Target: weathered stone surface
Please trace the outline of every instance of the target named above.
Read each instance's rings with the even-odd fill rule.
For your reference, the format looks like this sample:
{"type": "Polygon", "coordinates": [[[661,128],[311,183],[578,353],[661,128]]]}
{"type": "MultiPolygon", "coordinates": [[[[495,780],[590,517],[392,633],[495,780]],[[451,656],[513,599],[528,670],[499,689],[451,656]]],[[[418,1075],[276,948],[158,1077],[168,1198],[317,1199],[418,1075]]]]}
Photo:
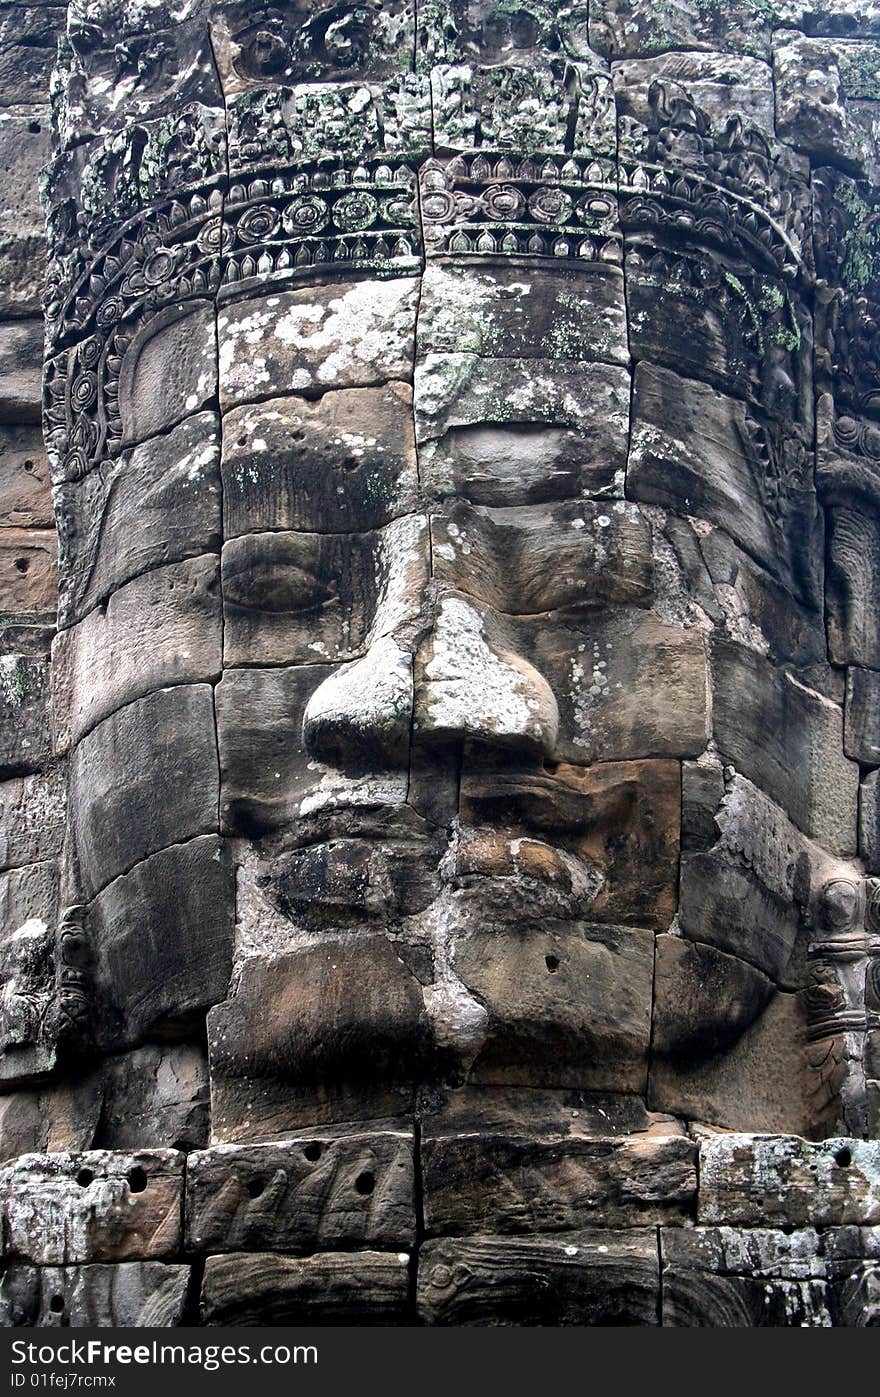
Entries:
{"type": "Polygon", "coordinates": [[[697,0],[604,0],[590,15],[589,35],[591,46],[610,59],[645,57],[669,50],[689,50],[712,51],[722,47],[729,52],[749,54],[759,58],[770,57],[771,15],[762,13],[750,0],[736,0],[722,12],[697,0]]]}
{"type": "Polygon", "coordinates": [[[697,818],[695,780],[701,772],[707,780],[715,769],[685,764],[683,820],[692,832],[681,861],[679,924],[686,937],[703,942],[752,963],[778,984],[789,984],[797,965],[798,936],[809,902],[812,869],[821,866],[819,851],[808,843],[783,812],[751,782],[735,774],[724,784],[719,770],[700,812],[704,822],[698,833],[694,828],[697,818]]]}
{"type": "Polygon", "coordinates": [[[63,772],[56,768],[51,768],[46,772],[11,778],[0,783],[0,866],[4,869],[38,862],[56,855],[61,849],[65,820],[65,785],[63,772]]]}
{"type": "Polygon", "coordinates": [[[860,787],[859,806],[859,856],[864,862],[867,873],[880,873],[880,773],[872,772],[863,779],[860,787]]]}
{"type": "Polygon", "coordinates": [[[854,666],[847,669],[844,745],[846,754],[853,759],[868,765],[880,765],[880,673],[854,666]]]}
{"type": "Polygon", "coordinates": [[[829,1083],[820,1071],[813,1072],[805,1059],[805,1012],[797,994],[777,992],[762,1013],[727,1052],[701,1060],[652,1057],[648,1096],[650,1108],[734,1130],[744,1130],[759,1125],[763,1129],[807,1134],[823,1123],[836,1083],[829,1083]]]}
{"type": "Polygon", "coordinates": [[[397,519],[381,531],[355,535],[279,532],[244,535],[225,544],[222,560],[222,583],[224,614],[224,658],[228,665],[296,663],[348,660],[362,653],[369,639],[377,639],[417,613],[430,572],[428,522],[423,516],[397,519]]]}
{"type": "Polygon", "coordinates": [[[539,840],[570,853],[601,871],[603,881],[591,900],[590,915],[594,920],[666,930],[676,910],[681,784],[679,763],[660,761],[597,763],[586,768],[559,762],[552,771],[507,771],[499,760],[493,767],[465,767],[461,779],[460,812],[463,823],[475,826],[479,832],[467,842],[457,863],[460,873],[522,874],[523,839],[539,840]]]}
{"type": "Polygon", "coordinates": [[[856,850],[857,768],[843,756],[843,720],[839,707],[811,691],[747,648],[719,639],[711,645],[711,664],[715,683],[713,713],[715,734],[719,747],[746,777],[760,785],[804,832],[843,856],[856,850]]]}
{"type": "Polygon", "coordinates": [[[109,602],[57,637],[53,647],[53,688],[56,750],[64,751],[114,711],[156,689],[182,683],[194,683],[215,678],[221,671],[221,626],[218,559],[208,554],[147,573],[123,586],[110,597],[109,602]]]}
{"type": "Polygon", "coordinates": [[[6,4],[0,12],[0,80],[4,94],[2,105],[46,101],[58,37],[65,28],[66,10],[63,5],[45,4],[40,0],[32,4],[6,4]]]}
{"type": "Polygon", "coordinates": [[[0,1096],[0,1158],[4,1163],[22,1154],[87,1150],[94,1145],[102,1109],[103,1087],[101,1074],[99,1070],[68,1084],[49,1085],[35,1089],[20,1089],[0,1096]]]}
{"type": "Polygon", "coordinates": [[[355,1325],[390,1324],[403,1322],[407,1313],[409,1255],[405,1253],[382,1253],[370,1250],[353,1253],[319,1253],[303,1259],[269,1253],[209,1257],[206,1263],[201,1308],[204,1324],[216,1327],[281,1325],[309,1323],[355,1325]]]}
{"type": "Polygon", "coordinates": [[[615,94],[619,114],[631,119],[638,131],[638,124],[650,122],[649,89],[652,82],[664,84],[671,90],[677,90],[722,125],[729,114],[732,88],[736,91],[737,111],[742,120],[759,129],[764,136],[771,138],[774,134],[773,77],[769,64],[747,56],[733,55],[718,50],[702,52],[679,51],[661,54],[649,60],[637,59],[615,63],[613,70],[615,94]]]}
{"type": "Polygon", "coordinates": [[[592,265],[582,273],[540,268],[523,275],[522,267],[428,264],[422,281],[417,340],[419,354],[468,352],[491,357],[554,359],[581,361],[603,360],[627,364],[626,321],[622,278],[618,268],[592,265]]]}
{"type": "Polygon", "coordinates": [[[49,718],[47,708],[49,677],[48,663],[43,659],[15,653],[0,655],[0,772],[5,777],[13,774],[31,772],[45,764],[51,749],[49,718]]]}
{"type": "Polygon", "coordinates": [[[80,619],[117,588],[148,570],[220,549],[219,419],[213,414],[197,413],[163,436],[149,440],[119,455],[78,481],[61,483],[56,492],[64,575],[60,604],[61,624],[68,624],[80,619]]]}
{"type": "Polygon", "coordinates": [[[737,957],[725,954],[712,947],[673,936],[663,935],[657,938],[651,1052],[691,1064],[729,1049],[762,1013],[774,993],[773,983],[763,973],[737,957]]]}
{"type": "Polygon", "coordinates": [[[405,277],[381,282],[340,282],[313,288],[298,289],[239,303],[219,313],[217,324],[219,349],[221,403],[225,408],[285,393],[321,394],[329,390],[361,387],[412,378],[418,285],[414,279],[405,277]]]}
{"type": "Polygon", "coordinates": [[[814,569],[821,538],[816,495],[808,489],[806,449],[792,436],[780,444],[755,415],[749,414],[746,405],[710,387],[646,363],[637,364],[634,382],[633,422],[627,473],[627,492],[632,498],[663,506],[679,514],[699,517],[724,529],[757,561],[784,580],[799,579],[814,569]],[[769,483],[775,475],[779,487],[774,491],[769,483]]]}
{"type": "Polygon", "coordinates": [[[583,500],[550,505],[506,508],[473,507],[462,503],[431,513],[432,564],[434,577],[508,615],[531,615],[567,607],[650,602],[653,586],[650,522],[632,506],[620,509],[583,500]]]}
{"type": "Polygon", "coordinates": [[[41,320],[21,320],[0,326],[0,422],[40,422],[40,365],[43,355],[43,325],[41,320]]]}
{"type": "Polygon", "coordinates": [[[235,995],[211,1011],[208,1022],[213,1107],[212,1132],[216,1141],[234,1141],[322,1123],[404,1114],[412,1100],[412,1085],[424,1068],[430,1046],[429,1022],[419,982],[386,936],[364,935],[353,941],[317,945],[270,959],[250,959],[244,964],[235,995]]]}
{"type": "Polygon", "coordinates": [[[186,1022],[188,1017],[221,999],[227,990],[230,972],[234,915],[232,865],[223,840],[207,836],[156,853],[107,886],[89,906],[85,927],[95,956],[99,1010],[95,1029],[105,1049],[131,1046],[149,1030],[186,1022]]]}
{"type": "Polygon", "coordinates": [[[386,386],[328,392],[315,403],[298,398],[278,399],[232,411],[224,419],[222,470],[224,533],[227,540],[252,531],[283,529],[339,533],[374,529],[414,507],[418,485],[410,387],[397,381],[386,386]]]}
{"type": "Polygon", "coordinates": [[[831,1323],[823,1240],[813,1229],[777,1231],[761,1226],[747,1229],[700,1227],[692,1230],[666,1229],[660,1234],[663,1265],[662,1324],[677,1327],[829,1327],[831,1323]]]}
{"type": "Polygon", "coordinates": [[[836,163],[877,176],[880,133],[880,86],[877,79],[879,48],[875,45],[837,40],[808,38],[798,35],[775,45],[773,57],[778,135],[819,163],[836,163]]]}
{"type": "Polygon", "coordinates": [[[209,685],[181,685],[155,692],[118,710],[84,737],[71,755],[69,786],[70,818],[79,896],[88,901],[109,882],[161,848],[218,829],[219,772],[214,724],[213,691],[209,685]],[[148,821],[143,818],[145,810],[152,812],[148,821]]]}
{"type": "Polygon", "coordinates": [[[545,359],[488,358],[470,353],[430,353],[417,363],[414,396],[420,467],[425,485],[434,497],[459,496],[475,504],[502,506],[537,503],[589,494],[621,495],[629,415],[629,374],[613,365],[545,359]]]}
{"type": "Polygon", "coordinates": [[[360,1133],[322,1133],[263,1144],[219,1146],[189,1156],[187,1168],[187,1244],[191,1249],[210,1252],[269,1250],[302,1253],[361,1248],[376,1250],[409,1249],[415,1244],[415,1190],[412,1131],[360,1133]]]}
{"type": "Polygon", "coordinates": [[[102,1088],[103,1107],[96,1141],[103,1149],[124,1150],[142,1149],[151,1146],[186,1151],[205,1147],[208,1140],[210,1105],[206,1051],[202,1044],[173,1044],[165,1046],[151,1044],[131,1052],[107,1059],[103,1067],[102,1088]]]}
{"type": "Polygon", "coordinates": [[[422,1323],[458,1325],[656,1325],[659,1288],[659,1264],[653,1235],[603,1230],[562,1234],[549,1238],[505,1238],[479,1237],[425,1242],[420,1254],[418,1305],[422,1323]]]}
{"type": "Polygon", "coordinates": [[[699,1221],[703,1224],[751,1225],[759,1213],[764,1225],[834,1227],[849,1224],[876,1224],[880,1218],[880,1143],[838,1138],[814,1144],[789,1136],[723,1134],[706,1138],[700,1144],[699,1221]]]}
{"type": "Polygon", "coordinates": [[[57,602],[57,543],[55,534],[46,530],[8,528],[0,530],[0,593],[3,610],[15,613],[35,612],[54,616],[57,602]]]}
{"type": "Polygon", "coordinates": [[[565,1137],[553,1130],[540,1136],[517,1125],[485,1125],[468,1133],[437,1134],[428,1122],[422,1140],[423,1203],[427,1235],[486,1233],[537,1233],[599,1225],[604,1227],[647,1226],[683,1218],[692,1210],[696,1194],[696,1146],[683,1135],[659,1124],[644,1133],[615,1136],[565,1137]]]}
{"type": "Polygon", "coordinates": [[[33,426],[0,427],[0,522],[5,526],[20,528],[48,528],[53,526],[53,513],[48,464],[39,429],[33,426]]]}
{"type": "Polygon", "coordinates": [[[175,1327],[184,1323],[191,1273],[189,1266],[165,1264],[157,1261],[131,1261],[113,1265],[61,1266],[34,1267],[14,1265],[7,1269],[0,1281],[0,1325],[7,1327],[59,1327],[88,1328],[175,1327]]]}
{"type": "MultiPolygon", "coordinates": [[[[39,315],[45,268],[45,236],[39,198],[38,178],[50,155],[49,112],[44,108],[8,108],[0,110],[0,174],[6,191],[0,221],[0,315],[16,317],[39,315]]],[[[6,101],[12,95],[3,68],[8,69],[8,57],[0,51],[0,76],[6,101]]],[[[29,95],[45,102],[48,92],[48,83],[41,93],[29,95]]],[[[20,53],[29,52],[22,46],[20,53]]]]}
{"type": "Polygon", "coordinates": [[[456,946],[455,973],[488,1011],[487,1037],[470,1070],[473,1081],[552,1086],[580,1086],[590,1090],[639,1091],[644,1089],[649,1030],[650,987],[653,964],[653,934],[645,930],[599,926],[581,926],[549,921],[539,929],[476,929],[456,946]]]}
{"type": "Polygon", "coordinates": [[[217,399],[217,356],[214,305],[196,307],[186,307],[182,315],[173,309],[149,322],[144,333],[136,337],[125,353],[120,376],[119,407],[125,444],[134,444],[164,430],[217,399]]]}
{"type": "Polygon", "coordinates": [[[180,1210],[183,1181],[183,1156],[173,1151],[150,1150],[130,1154],[101,1151],[23,1156],[0,1171],[0,1188],[9,1255],[47,1266],[96,1261],[159,1260],[176,1254],[181,1240],[180,1210]]]}

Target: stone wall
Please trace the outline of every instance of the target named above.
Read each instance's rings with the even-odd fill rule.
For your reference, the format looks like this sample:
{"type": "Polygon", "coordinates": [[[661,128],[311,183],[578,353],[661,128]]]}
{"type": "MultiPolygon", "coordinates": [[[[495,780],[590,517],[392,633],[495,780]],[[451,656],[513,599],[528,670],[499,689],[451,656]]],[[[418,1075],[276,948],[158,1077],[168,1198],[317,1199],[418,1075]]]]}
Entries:
{"type": "Polygon", "coordinates": [[[878,622],[880,431],[880,8],[866,0],[622,0],[250,5],[72,0],[70,7],[0,5],[0,134],[10,196],[0,216],[0,599],[0,853],[3,859],[0,1143],[5,1322],[18,1325],[342,1322],[849,1325],[877,1323],[880,1274],[880,630],[878,622]],[[41,441],[43,235],[34,176],[44,161],[48,247],[41,441]]]}

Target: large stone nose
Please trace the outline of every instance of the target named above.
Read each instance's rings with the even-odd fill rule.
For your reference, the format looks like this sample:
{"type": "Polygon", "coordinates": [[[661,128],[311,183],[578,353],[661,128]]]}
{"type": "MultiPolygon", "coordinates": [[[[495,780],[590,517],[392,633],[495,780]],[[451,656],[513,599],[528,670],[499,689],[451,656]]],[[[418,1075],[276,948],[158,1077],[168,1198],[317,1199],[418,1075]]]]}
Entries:
{"type": "Polygon", "coordinates": [[[416,659],[413,732],[424,741],[475,739],[487,744],[531,750],[550,757],[555,749],[560,717],[554,695],[545,677],[510,645],[501,627],[464,595],[445,595],[439,600],[433,631],[423,641],[416,659]]]}
{"type": "Polygon", "coordinates": [[[421,742],[459,742],[469,739],[489,744],[553,755],[559,726],[558,708],[552,690],[543,675],[505,642],[502,630],[467,597],[446,594],[433,603],[433,624],[422,639],[415,657],[390,633],[374,640],[363,658],[343,666],[326,679],[313,694],[304,713],[303,734],[306,749],[313,758],[335,767],[377,770],[397,768],[407,763],[411,731],[421,742]]]}
{"type": "Polygon", "coordinates": [[[411,654],[401,648],[392,635],[385,635],[375,640],[362,658],[341,666],[316,689],[307,703],[303,718],[303,742],[308,754],[316,760],[343,770],[353,768],[379,771],[407,765],[413,707],[413,662],[411,654]]]}

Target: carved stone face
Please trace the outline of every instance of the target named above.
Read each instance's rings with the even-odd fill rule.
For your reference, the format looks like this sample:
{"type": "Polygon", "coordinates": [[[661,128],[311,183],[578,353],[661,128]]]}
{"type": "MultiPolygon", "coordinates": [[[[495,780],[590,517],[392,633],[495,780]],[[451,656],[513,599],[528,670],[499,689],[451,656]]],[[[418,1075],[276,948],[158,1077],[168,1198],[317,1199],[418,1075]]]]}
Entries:
{"type": "MultiPolygon", "coordinates": [[[[214,1133],[220,1139],[408,1111],[421,1087],[528,1088],[627,1094],[662,1110],[745,1129],[816,1130],[836,1097],[843,1052],[833,1014],[809,1037],[808,1003],[850,1003],[808,968],[812,898],[832,872],[855,888],[857,764],[844,755],[839,691],[825,652],[822,519],[814,486],[809,168],[774,139],[770,70],[753,58],[605,63],[591,48],[578,6],[460,4],[430,9],[422,34],[406,5],[261,10],[227,5],[212,20],[225,114],[221,117],[197,22],[184,33],[172,124],[145,105],[142,134],[73,148],[58,167],[46,414],[62,534],[62,625],[55,656],[58,747],[72,755],[66,900],[87,904],[104,1047],[116,1050],[157,1032],[182,1032],[208,1007],[214,1133]],[[91,302],[60,286],[88,265],[91,302]],[[91,231],[71,232],[70,189],[91,231]],[[730,82],[737,81],[743,118],[726,116],[730,82]]],[[[86,70],[84,107],[95,130],[114,118],[86,70]]]]}

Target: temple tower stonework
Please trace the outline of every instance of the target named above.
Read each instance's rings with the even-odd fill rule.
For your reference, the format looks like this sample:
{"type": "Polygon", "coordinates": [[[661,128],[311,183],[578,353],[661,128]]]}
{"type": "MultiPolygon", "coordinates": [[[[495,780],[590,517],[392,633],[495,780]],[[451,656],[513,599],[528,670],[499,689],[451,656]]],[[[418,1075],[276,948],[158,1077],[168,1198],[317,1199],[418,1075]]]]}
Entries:
{"type": "Polygon", "coordinates": [[[0,153],[19,199],[0,224],[0,962],[1,1311],[7,1325],[562,1324],[849,1326],[880,1323],[880,8],[873,0],[363,0],[359,3],[72,0],[67,11],[34,2],[0,6],[0,153]],[[41,163],[47,252],[31,191],[41,163]]]}

